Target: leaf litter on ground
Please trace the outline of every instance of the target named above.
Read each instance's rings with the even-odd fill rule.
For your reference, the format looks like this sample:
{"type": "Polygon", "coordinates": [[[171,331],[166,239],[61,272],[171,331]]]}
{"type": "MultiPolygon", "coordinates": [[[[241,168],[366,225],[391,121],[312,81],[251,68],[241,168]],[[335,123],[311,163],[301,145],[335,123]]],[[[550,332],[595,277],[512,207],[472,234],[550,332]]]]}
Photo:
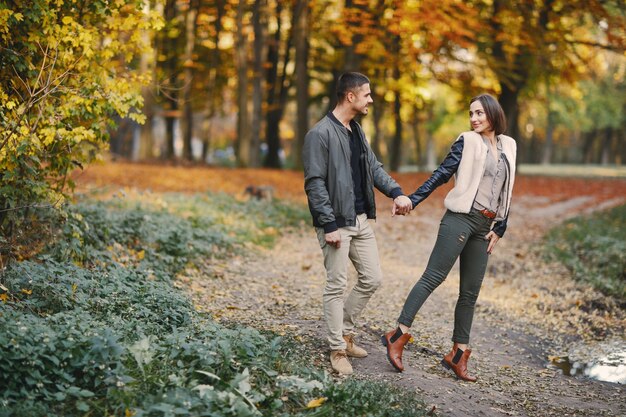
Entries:
{"type": "MultiPolygon", "coordinates": [[[[479,410],[488,415],[618,415],[626,412],[623,387],[563,377],[556,369],[545,367],[549,356],[562,356],[575,343],[623,337],[626,326],[626,315],[620,305],[587,286],[572,281],[567,270],[559,264],[546,262],[541,255],[540,239],[549,228],[568,218],[621,204],[626,201],[626,181],[611,179],[573,179],[538,177],[522,177],[517,181],[509,229],[494,251],[478,302],[474,322],[472,367],[481,376],[477,384],[456,383],[437,365],[438,356],[448,350],[458,281],[456,268],[425,304],[414,325],[415,342],[407,348],[406,362],[411,369],[403,374],[390,374],[381,347],[376,343],[379,333],[393,327],[406,295],[423,270],[434,241],[439,220],[444,211],[442,201],[449,184],[438,190],[409,216],[390,219],[388,199],[377,195],[378,218],[374,224],[385,278],[382,288],[374,295],[363,315],[359,338],[371,352],[371,363],[355,360],[356,377],[392,381],[396,384],[418,390],[444,414],[461,415],[479,410]],[[483,394],[468,408],[456,398],[476,395],[476,385],[483,394]],[[585,308],[591,305],[602,305],[603,309],[585,308]],[[451,391],[449,395],[441,395],[441,388],[451,391]]],[[[298,230],[283,233],[271,247],[250,246],[248,253],[235,256],[225,264],[205,263],[188,268],[178,277],[191,291],[198,309],[209,312],[218,320],[270,330],[295,337],[311,349],[311,362],[329,369],[325,348],[321,301],[325,275],[320,252],[312,227],[307,224],[298,230]]],[[[155,193],[175,191],[185,193],[224,192],[244,201],[246,186],[253,185],[273,186],[275,197],[305,204],[301,173],[290,171],[160,167],[150,165],[108,164],[90,169],[76,177],[79,192],[90,193],[95,189],[122,190],[126,193],[148,189],[155,193]]],[[[398,174],[397,178],[407,193],[413,191],[428,174],[398,174]]],[[[357,275],[352,269],[349,282],[354,283],[357,275]]]]}

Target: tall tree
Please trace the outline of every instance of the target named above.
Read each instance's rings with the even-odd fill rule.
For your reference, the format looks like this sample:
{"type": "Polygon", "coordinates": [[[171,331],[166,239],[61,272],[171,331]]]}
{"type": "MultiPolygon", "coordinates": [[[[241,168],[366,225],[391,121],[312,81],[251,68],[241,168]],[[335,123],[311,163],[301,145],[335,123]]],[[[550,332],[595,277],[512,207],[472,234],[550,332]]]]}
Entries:
{"type": "Polygon", "coordinates": [[[280,156],[281,148],[280,125],[288,99],[288,93],[291,83],[291,78],[288,73],[288,69],[291,63],[291,54],[293,39],[293,33],[295,26],[293,9],[285,8],[282,1],[275,2],[271,16],[275,30],[268,39],[267,80],[267,99],[266,132],[267,153],[263,166],[274,168],[280,168],[282,164],[280,156]],[[290,27],[286,31],[286,36],[283,32],[283,14],[287,14],[291,13],[290,27]]]}
{"type": "Polygon", "coordinates": [[[203,60],[206,77],[199,86],[197,94],[200,96],[199,101],[204,103],[202,126],[200,130],[200,137],[202,141],[202,161],[207,161],[213,139],[213,122],[216,116],[224,113],[224,93],[227,89],[228,80],[233,71],[234,63],[227,57],[232,55],[227,47],[223,52],[219,46],[224,34],[231,35],[224,30],[224,22],[226,15],[226,0],[216,0],[211,3],[203,1],[201,5],[201,17],[199,21],[199,33],[206,34],[200,41],[201,51],[198,56],[203,60]]]}
{"type": "Polygon", "coordinates": [[[248,7],[247,1],[240,1],[237,8],[237,47],[236,54],[237,76],[237,106],[238,110],[237,127],[237,136],[235,150],[238,165],[246,167],[250,165],[250,150],[251,132],[249,120],[248,99],[248,29],[245,21],[248,7]]]}
{"type": "Polygon", "coordinates": [[[175,153],[176,123],[180,115],[179,106],[179,88],[178,81],[179,65],[178,54],[180,50],[178,47],[179,43],[180,25],[180,16],[178,15],[177,0],[166,0],[164,9],[165,27],[158,40],[158,48],[161,58],[159,61],[159,77],[163,79],[159,87],[159,93],[163,101],[163,116],[165,120],[165,140],[166,144],[163,156],[165,158],[173,158],[175,153]]]}
{"type": "Polygon", "coordinates": [[[267,0],[257,0],[254,4],[253,11],[254,45],[254,63],[252,103],[253,104],[252,115],[252,127],[251,131],[252,135],[250,150],[250,165],[254,167],[260,166],[260,161],[261,127],[263,115],[263,108],[262,104],[264,96],[264,90],[263,85],[266,54],[265,40],[267,23],[266,14],[267,0]]]}
{"type": "Polygon", "coordinates": [[[545,141],[543,152],[541,158],[541,163],[546,165],[551,163],[554,146],[554,131],[555,117],[554,112],[551,106],[552,94],[553,94],[549,79],[549,77],[545,85],[546,89],[546,103],[547,115],[545,141]]]}
{"type": "MultiPolygon", "coordinates": [[[[135,134],[136,141],[132,157],[133,160],[144,160],[154,158],[154,139],[153,125],[155,100],[154,99],[154,92],[156,88],[155,77],[155,72],[156,54],[154,49],[143,51],[140,57],[139,69],[141,73],[148,74],[152,74],[151,83],[142,87],[142,95],[144,104],[143,111],[146,118],[145,123],[135,125],[135,134]]],[[[154,36],[154,32],[146,28],[141,32],[142,41],[146,44],[152,44],[154,36]]],[[[143,9],[143,13],[147,16],[151,14],[151,6],[150,2],[144,2],[143,9]]],[[[163,7],[161,2],[157,7],[163,7]]],[[[162,11],[156,13],[162,15],[162,11]]]]}
{"type": "Polygon", "coordinates": [[[479,37],[478,52],[495,74],[500,85],[500,100],[509,121],[508,133],[515,137],[519,136],[519,118],[520,100],[526,91],[534,89],[541,84],[547,75],[557,75],[560,80],[572,82],[584,76],[585,68],[595,49],[623,50],[626,45],[626,38],[623,34],[626,27],[626,21],[617,0],[597,1],[575,0],[568,2],[553,0],[525,0],[521,1],[503,0],[478,1],[482,20],[487,24],[479,37]]]}
{"type": "Polygon", "coordinates": [[[296,84],[297,124],[295,140],[293,141],[292,156],[295,169],[301,169],[303,165],[301,152],[303,147],[304,138],[309,128],[309,119],[308,115],[309,107],[309,73],[308,68],[309,46],[308,40],[309,26],[309,8],[308,1],[304,0],[296,0],[294,14],[296,23],[295,38],[295,72],[296,84]]]}
{"type": "MultiPolygon", "coordinates": [[[[394,92],[393,108],[394,124],[394,134],[390,148],[390,170],[395,171],[399,170],[401,162],[401,152],[403,136],[403,124],[401,114],[402,103],[400,87],[401,83],[401,72],[399,58],[392,61],[393,69],[392,74],[395,87],[394,92]]],[[[401,40],[399,35],[394,35],[392,41],[392,49],[395,56],[399,57],[401,52],[401,40]]]]}
{"type": "Polygon", "coordinates": [[[193,125],[193,114],[192,91],[194,79],[194,53],[196,41],[197,20],[198,16],[199,0],[190,0],[185,11],[185,49],[183,66],[184,70],[184,79],[182,89],[182,122],[183,158],[189,161],[193,160],[192,149],[193,125]]]}

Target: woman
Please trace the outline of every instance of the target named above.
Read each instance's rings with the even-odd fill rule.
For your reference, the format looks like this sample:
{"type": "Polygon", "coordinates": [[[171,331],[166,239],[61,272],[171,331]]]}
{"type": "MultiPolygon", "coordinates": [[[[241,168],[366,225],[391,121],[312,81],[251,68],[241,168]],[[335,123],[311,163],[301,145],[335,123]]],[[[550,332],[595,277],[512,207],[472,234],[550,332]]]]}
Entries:
{"type": "Polygon", "coordinates": [[[516,143],[513,139],[502,134],[506,128],[506,121],[503,110],[495,98],[487,94],[471,98],[469,113],[472,131],[462,133],[454,143],[444,161],[433,173],[410,197],[414,207],[425,199],[438,187],[455,175],[455,186],[446,196],[444,203],[447,210],[441,221],[437,239],[424,274],[414,286],[407,298],[398,321],[398,327],[382,336],[382,342],[387,348],[387,355],[390,362],[399,372],[403,371],[402,354],[404,346],[411,337],[409,331],[417,312],[435,288],[444,281],[456,260],[460,257],[460,288],[455,313],[452,350],[444,356],[441,363],[456,374],[458,378],[473,382],[477,379],[467,373],[467,363],[471,353],[468,346],[475,305],[486,269],[488,257],[506,229],[515,175],[516,143]]]}

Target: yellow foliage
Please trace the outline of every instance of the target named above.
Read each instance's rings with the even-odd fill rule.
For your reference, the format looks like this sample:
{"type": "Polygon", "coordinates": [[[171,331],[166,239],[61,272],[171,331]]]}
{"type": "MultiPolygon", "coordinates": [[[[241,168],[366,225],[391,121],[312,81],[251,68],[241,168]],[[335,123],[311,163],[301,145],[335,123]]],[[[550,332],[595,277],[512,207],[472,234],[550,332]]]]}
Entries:
{"type": "Polygon", "coordinates": [[[129,63],[152,47],[142,34],[163,26],[163,21],[156,13],[142,10],[141,5],[120,0],[108,3],[103,9],[85,10],[86,15],[78,22],[73,15],[66,15],[67,2],[60,0],[48,0],[43,8],[33,9],[25,2],[0,10],[0,36],[2,46],[13,52],[13,63],[0,68],[0,112],[2,116],[0,134],[0,171],[6,174],[4,186],[13,194],[6,197],[12,205],[19,206],[40,200],[61,201],[66,183],[65,177],[77,164],[84,165],[101,157],[100,152],[108,147],[107,125],[113,113],[142,122],[146,119],[139,111],[142,106],[141,88],[150,82],[150,76],[135,69],[129,63]]]}

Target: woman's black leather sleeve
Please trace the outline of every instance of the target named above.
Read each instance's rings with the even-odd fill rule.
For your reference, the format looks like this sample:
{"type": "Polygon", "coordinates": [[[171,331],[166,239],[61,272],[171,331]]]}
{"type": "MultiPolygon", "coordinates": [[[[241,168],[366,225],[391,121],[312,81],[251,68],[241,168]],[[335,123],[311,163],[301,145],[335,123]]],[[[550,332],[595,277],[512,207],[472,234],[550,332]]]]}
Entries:
{"type": "Polygon", "coordinates": [[[455,141],[446,157],[440,165],[432,174],[429,179],[424,182],[414,193],[409,196],[413,204],[413,208],[425,199],[437,188],[441,185],[447,183],[457,170],[461,160],[464,143],[462,135],[457,141],[455,141]]]}
{"type": "Polygon", "coordinates": [[[492,229],[500,238],[502,238],[507,228],[508,214],[507,217],[502,220],[495,223],[492,229]]]}

